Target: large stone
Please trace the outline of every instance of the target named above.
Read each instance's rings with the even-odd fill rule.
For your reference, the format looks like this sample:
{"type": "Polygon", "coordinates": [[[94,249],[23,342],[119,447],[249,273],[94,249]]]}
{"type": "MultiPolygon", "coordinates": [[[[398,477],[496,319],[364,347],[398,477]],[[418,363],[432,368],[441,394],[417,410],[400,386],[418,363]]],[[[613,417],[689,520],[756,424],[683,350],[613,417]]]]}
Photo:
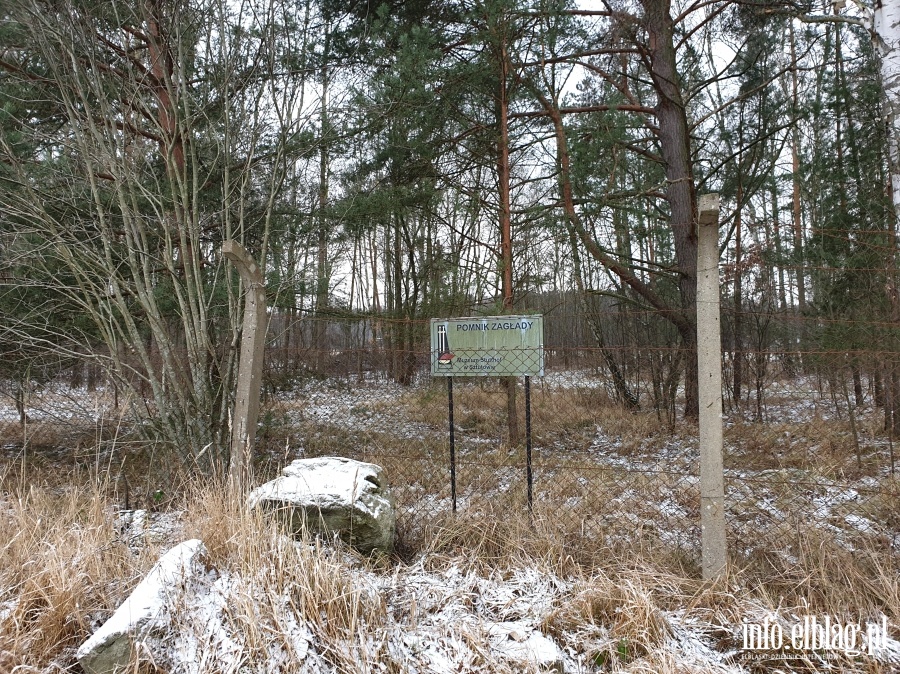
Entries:
{"type": "Polygon", "coordinates": [[[199,558],[207,551],[201,540],[195,539],[183,542],[162,556],[146,576],[114,613],[77,651],[77,657],[82,668],[87,674],[112,674],[125,669],[131,656],[133,643],[161,624],[171,599],[179,593],[187,581],[205,570],[199,558]]]}
{"type": "Polygon", "coordinates": [[[553,640],[543,635],[527,622],[501,622],[499,623],[488,623],[488,634],[492,653],[516,665],[523,671],[537,666],[539,670],[561,674],[565,671],[564,655],[553,640]]]}
{"type": "Polygon", "coordinates": [[[261,507],[280,515],[296,536],[305,530],[314,535],[332,536],[336,534],[365,555],[375,551],[389,552],[392,548],[396,518],[394,502],[386,482],[383,469],[376,465],[344,458],[322,457],[296,460],[282,470],[282,476],[262,485],[250,493],[249,502],[250,507],[261,507]]]}

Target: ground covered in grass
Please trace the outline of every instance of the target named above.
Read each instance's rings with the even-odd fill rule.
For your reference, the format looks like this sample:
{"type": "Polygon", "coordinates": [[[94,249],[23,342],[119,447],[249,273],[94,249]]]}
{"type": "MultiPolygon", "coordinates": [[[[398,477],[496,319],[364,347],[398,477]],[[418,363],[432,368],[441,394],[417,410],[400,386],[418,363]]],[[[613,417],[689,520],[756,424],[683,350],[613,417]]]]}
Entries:
{"type": "Polygon", "coordinates": [[[0,672],[79,672],[74,651],[116,608],[165,551],[187,539],[199,538],[207,549],[202,576],[175,594],[156,628],[134,649],[133,672],[520,672],[525,671],[606,672],[900,671],[900,492],[891,468],[893,446],[872,405],[842,409],[813,390],[790,388],[769,396],[762,421],[755,410],[732,409],[727,420],[725,454],[730,570],[714,585],[699,581],[699,507],[696,429],[649,410],[627,413],[608,399],[602,379],[587,373],[559,373],[533,385],[533,510],[526,510],[525,447],[506,438],[504,392],[491,382],[461,382],[456,391],[457,514],[453,516],[447,457],[446,389],[428,382],[406,388],[382,381],[308,380],[264,405],[255,474],[262,481],[295,457],[335,454],[383,464],[400,506],[396,552],[388,558],[367,559],[323,541],[294,542],[244,508],[242,499],[180,470],[167,449],[130,443],[128,415],[87,392],[48,387],[43,393],[49,414],[31,413],[25,450],[9,430],[0,473],[0,672]],[[826,620],[833,634],[828,643],[815,636],[826,620]],[[66,446],[70,426],[80,429],[77,442],[66,446]]]}
{"type": "Polygon", "coordinates": [[[764,579],[750,570],[735,569],[715,584],[704,584],[637,557],[609,555],[608,562],[586,567],[568,555],[565,542],[534,530],[526,520],[487,521],[459,518],[431,531],[430,544],[411,559],[363,557],[325,541],[293,541],[221,488],[196,487],[185,492],[177,507],[164,512],[121,511],[94,481],[62,487],[26,487],[7,476],[0,513],[0,670],[12,672],[78,672],[74,651],[112,612],[164,551],[187,538],[200,538],[206,547],[203,574],[173,591],[155,629],[134,650],[133,672],[248,672],[708,672],[801,671],[880,672],[900,670],[900,642],[896,641],[898,586],[896,569],[871,567],[872,577],[857,573],[864,565],[839,569],[813,557],[801,561],[803,583],[788,576],[764,579]],[[785,648],[745,648],[747,625],[780,625],[785,636],[811,618],[846,625],[888,624],[888,634],[882,640],[829,643],[796,651],[785,648]]]}

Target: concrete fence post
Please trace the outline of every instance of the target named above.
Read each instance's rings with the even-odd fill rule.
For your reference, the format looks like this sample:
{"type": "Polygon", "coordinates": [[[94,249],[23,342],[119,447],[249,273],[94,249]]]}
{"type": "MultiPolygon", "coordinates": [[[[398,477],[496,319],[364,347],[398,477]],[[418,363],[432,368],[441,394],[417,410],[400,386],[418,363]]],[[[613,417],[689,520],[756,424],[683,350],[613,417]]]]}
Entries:
{"type": "Polygon", "coordinates": [[[233,419],[232,424],[229,475],[235,487],[243,489],[249,478],[250,457],[254,444],[259,411],[267,318],[264,279],[261,268],[242,245],[230,239],[222,244],[222,254],[235,265],[239,272],[246,288],[242,333],[233,419]]]}
{"type": "Polygon", "coordinates": [[[712,579],[724,571],[727,561],[727,552],[724,501],[722,399],[721,338],[720,318],[718,229],[719,223],[719,194],[707,194],[699,198],[697,309],[699,396],[700,467],[702,556],[702,571],[704,579],[712,579]]]}

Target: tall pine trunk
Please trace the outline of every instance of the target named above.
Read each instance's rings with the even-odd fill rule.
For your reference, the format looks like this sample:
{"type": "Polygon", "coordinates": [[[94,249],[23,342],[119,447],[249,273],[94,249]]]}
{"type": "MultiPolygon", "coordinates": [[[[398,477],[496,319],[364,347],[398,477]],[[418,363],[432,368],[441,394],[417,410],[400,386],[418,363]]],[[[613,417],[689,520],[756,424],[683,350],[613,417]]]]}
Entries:
{"type": "MultiPolygon", "coordinates": [[[[497,167],[499,187],[499,224],[500,228],[502,309],[504,313],[511,313],[514,304],[512,268],[513,263],[511,237],[510,192],[509,124],[508,75],[509,63],[506,44],[501,40],[499,57],[500,73],[497,104],[498,132],[498,158],[497,167]]],[[[516,395],[517,389],[515,377],[505,377],[504,382],[506,393],[509,443],[513,445],[519,443],[519,433],[516,395]]]]}
{"type": "Polygon", "coordinates": [[[656,114],[661,153],[665,164],[666,194],[670,210],[669,225],[673,235],[679,279],[679,292],[685,321],[677,325],[685,357],[685,416],[696,419],[699,415],[696,322],[697,252],[696,216],[697,202],[691,163],[690,135],[677,67],[676,50],[674,44],[675,25],[670,12],[670,0],[642,0],[645,13],[644,21],[649,38],[649,55],[652,79],[657,95],[656,114]]]}

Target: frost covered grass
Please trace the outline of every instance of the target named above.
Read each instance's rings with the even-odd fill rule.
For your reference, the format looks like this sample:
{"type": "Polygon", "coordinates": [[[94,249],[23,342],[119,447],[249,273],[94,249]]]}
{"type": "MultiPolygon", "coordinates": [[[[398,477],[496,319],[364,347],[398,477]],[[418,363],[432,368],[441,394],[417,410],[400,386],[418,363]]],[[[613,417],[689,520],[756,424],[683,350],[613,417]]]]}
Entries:
{"type": "MultiPolygon", "coordinates": [[[[360,562],[351,553],[324,547],[318,542],[295,542],[283,535],[277,524],[246,508],[244,497],[222,487],[197,487],[188,498],[184,525],[187,536],[203,539],[209,551],[208,563],[215,571],[221,610],[211,618],[217,629],[211,631],[209,615],[197,625],[176,630],[193,652],[227,651],[225,665],[246,667],[250,671],[294,671],[301,662],[312,671],[378,671],[366,668],[383,657],[384,641],[376,637],[385,622],[384,599],[356,582],[348,570],[360,562]]],[[[221,660],[216,665],[195,671],[221,671],[221,660]]]]}
{"type": "Polygon", "coordinates": [[[14,478],[1,467],[2,474],[0,498],[0,654],[0,671],[33,671],[70,662],[75,649],[96,624],[96,620],[118,604],[123,592],[154,562],[157,547],[147,540],[139,550],[131,549],[116,528],[104,490],[83,484],[82,478],[72,475],[69,487],[44,487],[14,478]]]}
{"type": "Polygon", "coordinates": [[[896,627],[900,594],[897,569],[874,549],[839,554],[824,544],[806,546],[793,564],[776,568],[734,567],[715,584],[702,583],[693,572],[636,549],[610,548],[588,560],[549,517],[503,516],[499,510],[481,517],[449,517],[429,531],[428,542],[409,558],[365,558],[330,541],[295,541],[285,537],[275,523],[246,508],[243,497],[209,481],[191,483],[172,512],[120,512],[99,483],[73,480],[68,488],[30,485],[6,478],[0,512],[0,650],[0,671],[76,671],[73,652],[118,606],[163,551],[186,539],[199,538],[206,545],[205,572],[173,593],[165,619],[137,645],[129,671],[205,674],[228,672],[511,672],[674,672],[820,671],[827,664],[835,672],[884,672],[900,665],[900,643],[890,639],[888,650],[875,657],[837,657],[825,661],[822,653],[808,652],[806,664],[745,660],[741,639],[742,623],[772,617],[788,624],[810,614],[859,623],[884,617],[896,627]]]}
{"type": "MultiPolygon", "coordinates": [[[[289,454],[301,445],[304,451],[314,455],[362,447],[385,454],[398,449],[421,448],[423,454],[446,450],[448,416],[446,387],[443,380],[404,388],[393,384],[361,384],[340,380],[312,381],[269,404],[263,433],[273,453],[289,454]]],[[[726,459],[728,467],[740,470],[801,469],[820,477],[843,478],[848,476],[883,475],[890,463],[888,442],[880,426],[880,412],[868,405],[855,409],[856,435],[852,431],[846,410],[838,417],[831,401],[784,398],[771,403],[772,409],[798,409],[804,413],[786,417],[777,415],[765,423],[753,422],[752,415],[731,411],[726,420],[726,459]]],[[[663,416],[645,406],[641,411],[628,411],[609,397],[602,379],[583,376],[573,381],[552,376],[532,382],[533,439],[535,448],[552,456],[584,454],[596,459],[600,455],[647,463],[674,462],[679,470],[696,457],[696,426],[679,419],[671,426],[663,416]]],[[[464,449],[467,443],[486,449],[511,451],[524,445],[524,437],[512,445],[507,437],[506,392],[492,380],[461,381],[454,387],[456,436],[464,449]]],[[[520,384],[518,393],[519,429],[524,434],[524,393],[520,384]]]]}
{"type": "Polygon", "coordinates": [[[506,440],[503,390],[487,381],[457,386],[457,515],[451,514],[445,387],[358,386],[332,381],[310,382],[266,410],[260,435],[266,447],[255,467],[259,478],[269,477],[292,458],[332,454],[371,461],[384,467],[400,508],[396,552],[391,559],[369,560],[328,544],[291,542],[221,486],[193,479],[152,450],[122,445],[88,446],[40,461],[15,453],[0,474],[0,671],[56,671],[72,666],[74,650],[117,607],[164,550],[188,538],[200,538],[208,549],[207,574],[173,606],[171,622],[138,652],[134,671],[198,672],[242,671],[397,672],[537,671],[551,661],[567,672],[631,671],[700,672],[799,670],[877,672],[900,668],[900,643],[895,658],[830,658],[813,653],[804,664],[741,660],[740,624],[772,614],[787,624],[808,613],[862,624],[886,615],[895,630],[899,620],[898,553],[900,546],[900,491],[886,471],[886,448],[874,410],[857,409],[858,453],[847,420],[822,414],[822,405],[776,423],[756,424],[730,417],[726,430],[726,479],[731,567],[727,578],[710,587],[699,582],[699,503],[696,429],[680,421],[670,428],[651,411],[629,413],[613,403],[593,378],[534,383],[534,512],[525,510],[524,447],[506,440]],[[188,669],[187,661],[206,662],[205,669],[188,669]]]}
{"type": "Polygon", "coordinates": [[[85,452],[89,453],[100,441],[111,439],[123,434],[123,429],[129,426],[127,399],[117,400],[112,390],[102,386],[90,389],[84,386],[73,388],[61,382],[49,382],[41,386],[33,386],[25,397],[25,419],[23,424],[12,395],[0,386],[0,453],[9,455],[13,450],[20,450],[23,445],[41,449],[40,458],[60,458],[60,449],[65,448],[65,454],[85,452]]]}

